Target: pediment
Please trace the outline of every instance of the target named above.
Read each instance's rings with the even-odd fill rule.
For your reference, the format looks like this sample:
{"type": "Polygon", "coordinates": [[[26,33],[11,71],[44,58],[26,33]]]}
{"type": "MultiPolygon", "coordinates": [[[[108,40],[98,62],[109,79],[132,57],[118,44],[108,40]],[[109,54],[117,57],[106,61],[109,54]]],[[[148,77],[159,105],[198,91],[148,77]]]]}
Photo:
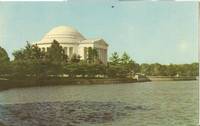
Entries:
{"type": "Polygon", "coordinates": [[[100,39],[93,42],[96,44],[97,44],[105,46],[110,46],[104,41],[106,40],[100,39]]]}

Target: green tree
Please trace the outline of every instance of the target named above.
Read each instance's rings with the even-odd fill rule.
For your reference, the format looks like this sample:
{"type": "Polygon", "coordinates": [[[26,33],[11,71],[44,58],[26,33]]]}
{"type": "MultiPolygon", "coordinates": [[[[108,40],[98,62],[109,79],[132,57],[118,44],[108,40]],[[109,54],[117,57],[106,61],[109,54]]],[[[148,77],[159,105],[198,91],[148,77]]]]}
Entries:
{"type": "Polygon", "coordinates": [[[27,76],[32,76],[38,78],[44,77],[46,74],[46,66],[45,57],[45,53],[41,51],[41,49],[36,45],[29,45],[31,44],[27,42],[27,44],[24,49],[18,50],[13,53],[14,58],[14,62],[13,60],[12,64],[15,76],[19,77],[23,77],[29,75],[27,76]]]}
{"type": "Polygon", "coordinates": [[[79,69],[79,64],[74,63],[70,63],[64,66],[64,73],[68,75],[69,75],[70,78],[75,78],[77,74],[78,75],[79,74],[79,70],[78,67],[79,69]]]}
{"type": "Polygon", "coordinates": [[[79,63],[80,61],[80,57],[81,59],[80,55],[73,54],[70,60],[72,63],[79,63]]]}
{"type": "Polygon", "coordinates": [[[146,75],[151,75],[151,66],[148,64],[144,63],[140,65],[140,72],[146,75]]]}
{"type": "Polygon", "coordinates": [[[130,77],[134,75],[135,73],[139,72],[139,64],[138,64],[132,59],[131,59],[129,55],[125,52],[122,54],[121,59],[119,56],[117,52],[114,52],[110,58],[109,58],[110,60],[109,65],[107,69],[108,76],[113,77],[130,77]]]}
{"type": "Polygon", "coordinates": [[[63,72],[63,66],[66,65],[67,61],[68,63],[68,59],[67,54],[66,56],[62,47],[58,42],[59,41],[53,40],[53,42],[51,46],[52,47],[49,47],[46,53],[45,60],[47,61],[48,67],[49,69],[47,70],[49,75],[55,75],[53,76],[61,75],[63,72]]]}
{"type": "Polygon", "coordinates": [[[178,71],[177,73],[177,66],[173,64],[169,64],[171,65],[168,65],[167,70],[167,75],[169,76],[173,76],[177,75],[178,71]]]}
{"type": "Polygon", "coordinates": [[[122,64],[126,64],[130,63],[130,59],[131,60],[129,55],[125,52],[124,52],[121,57],[121,59],[120,59],[122,64]]]}
{"type": "Polygon", "coordinates": [[[68,60],[67,54],[66,56],[62,47],[58,42],[59,41],[53,40],[53,42],[51,46],[52,47],[49,47],[46,53],[46,59],[50,62],[54,64],[66,63],[68,60]]]}
{"type": "Polygon", "coordinates": [[[0,75],[3,74],[8,74],[9,72],[9,68],[10,60],[6,51],[4,48],[0,47],[0,75]]]}
{"type": "Polygon", "coordinates": [[[191,72],[192,76],[199,76],[199,63],[193,63],[191,64],[191,68],[192,74],[191,72]]]}
{"type": "Polygon", "coordinates": [[[114,52],[110,58],[109,57],[110,63],[110,64],[115,65],[120,63],[120,58],[117,52],[114,52]]]}
{"type": "Polygon", "coordinates": [[[107,76],[111,78],[118,77],[125,77],[122,75],[125,75],[121,73],[123,73],[122,70],[122,66],[118,65],[111,65],[111,64],[107,66],[107,76]]]}
{"type": "Polygon", "coordinates": [[[161,65],[160,71],[160,75],[163,76],[168,76],[167,73],[167,67],[169,66],[165,65],[161,65]]]}
{"type": "Polygon", "coordinates": [[[41,79],[44,78],[48,76],[47,72],[46,72],[48,68],[47,67],[47,61],[45,59],[45,53],[46,52],[42,51],[41,50],[37,45],[33,45],[32,48],[31,54],[31,58],[29,59],[31,63],[30,64],[31,71],[33,71],[33,77],[34,75],[37,79],[41,79]]]}
{"type": "Polygon", "coordinates": [[[128,76],[132,76],[136,73],[139,72],[139,68],[140,70],[139,65],[140,64],[138,64],[132,59],[130,57],[125,51],[121,57],[121,66],[122,64],[124,71],[126,69],[128,76]]]}
{"type": "Polygon", "coordinates": [[[152,69],[151,67],[152,71],[152,75],[157,76],[163,75],[162,74],[161,68],[162,68],[161,64],[157,63],[154,64],[151,64],[152,69]]]}
{"type": "Polygon", "coordinates": [[[0,63],[4,64],[2,63],[8,63],[9,62],[9,58],[7,53],[5,49],[1,47],[0,48],[0,63]]]}
{"type": "Polygon", "coordinates": [[[24,59],[24,53],[22,49],[20,50],[15,51],[11,54],[14,56],[14,60],[19,60],[24,59]]]}

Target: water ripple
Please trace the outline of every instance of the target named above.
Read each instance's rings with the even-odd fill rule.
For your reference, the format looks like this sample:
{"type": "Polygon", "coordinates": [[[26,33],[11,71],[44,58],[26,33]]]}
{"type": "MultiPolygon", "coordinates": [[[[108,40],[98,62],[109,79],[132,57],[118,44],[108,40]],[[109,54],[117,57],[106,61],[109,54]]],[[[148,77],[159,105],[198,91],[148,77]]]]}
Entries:
{"type": "Polygon", "coordinates": [[[122,102],[98,102],[92,101],[94,102],[84,101],[68,101],[66,102],[48,102],[34,103],[16,104],[0,105],[0,122],[7,126],[78,126],[86,123],[87,124],[91,124],[104,123],[111,122],[117,120],[122,119],[134,113],[134,111],[146,111],[151,110],[151,109],[145,106],[132,106],[122,102]]]}

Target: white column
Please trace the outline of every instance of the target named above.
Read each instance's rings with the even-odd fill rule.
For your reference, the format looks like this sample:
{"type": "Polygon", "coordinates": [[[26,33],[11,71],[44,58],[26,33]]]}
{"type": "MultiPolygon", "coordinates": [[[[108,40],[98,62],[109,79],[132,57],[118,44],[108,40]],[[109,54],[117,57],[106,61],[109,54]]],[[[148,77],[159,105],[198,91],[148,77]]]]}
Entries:
{"type": "Polygon", "coordinates": [[[69,58],[69,47],[67,47],[67,54],[69,58]]]}

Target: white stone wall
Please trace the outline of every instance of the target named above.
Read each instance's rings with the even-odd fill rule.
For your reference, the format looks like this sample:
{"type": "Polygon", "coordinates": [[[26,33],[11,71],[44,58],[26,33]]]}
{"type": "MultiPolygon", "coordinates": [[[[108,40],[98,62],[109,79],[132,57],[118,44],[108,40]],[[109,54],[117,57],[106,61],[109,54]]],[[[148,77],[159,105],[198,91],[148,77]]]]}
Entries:
{"type": "Polygon", "coordinates": [[[85,47],[89,48],[87,47],[92,47],[93,49],[94,45],[93,43],[84,44],[86,43],[82,44],[79,44],[78,49],[78,55],[80,55],[82,60],[83,60],[85,56],[84,55],[84,49],[85,47]]]}
{"type": "Polygon", "coordinates": [[[73,54],[78,54],[78,44],[60,44],[64,49],[67,48],[67,54],[69,57],[70,59],[73,54]],[[70,53],[70,48],[74,48],[73,49],[72,53],[70,53]]]}
{"type": "Polygon", "coordinates": [[[98,52],[99,56],[99,59],[105,64],[107,64],[107,50],[108,46],[106,44],[103,40],[99,40],[95,42],[94,43],[94,48],[96,48],[98,52]]]}

